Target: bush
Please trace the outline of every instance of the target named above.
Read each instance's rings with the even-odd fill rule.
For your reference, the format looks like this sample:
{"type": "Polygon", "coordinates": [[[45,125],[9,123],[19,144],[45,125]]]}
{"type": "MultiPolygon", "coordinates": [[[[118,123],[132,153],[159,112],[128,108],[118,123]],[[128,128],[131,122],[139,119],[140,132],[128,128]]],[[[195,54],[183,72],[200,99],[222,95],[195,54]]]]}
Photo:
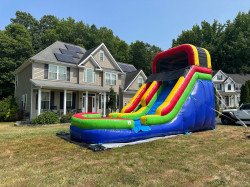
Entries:
{"type": "Polygon", "coordinates": [[[60,123],[70,123],[71,122],[71,118],[73,114],[69,113],[70,114],[62,115],[60,119],[60,123]]]}
{"type": "Polygon", "coordinates": [[[54,124],[59,123],[59,117],[56,113],[49,111],[47,112],[45,112],[41,114],[32,120],[32,124],[54,124]]]}
{"type": "Polygon", "coordinates": [[[19,119],[20,117],[20,113],[19,108],[14,97],[12,96],[8,96],[10,97],[4,98],[4,99],[0,101],[0,121],[15,121],[19,119]]]}

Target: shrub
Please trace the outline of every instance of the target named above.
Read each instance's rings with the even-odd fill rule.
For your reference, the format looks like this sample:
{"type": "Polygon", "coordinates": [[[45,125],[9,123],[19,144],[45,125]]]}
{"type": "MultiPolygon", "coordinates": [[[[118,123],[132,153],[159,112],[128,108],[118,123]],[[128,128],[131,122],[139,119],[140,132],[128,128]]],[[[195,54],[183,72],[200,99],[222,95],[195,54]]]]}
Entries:
{"type": "Polygon", "coordinates": [[[41,114],[32,120],[32,124],[52,124],[59,123],[59,117],[56,113],[49,111],[47,112],[45,112],[41,114]]]}
{"type": "Polygon", "coordinates": [[[73,114],[71,113],[69,113],[65,115],[62,115],[60,119],[60,123],[70,123],[71,122],[71,118],[73,114]]]}
{"type": "Polygon", "coordinates": [[[4,98],[4,99],[0,101],[0,121],[14,121],[18,120],[19,117],[20,119],[20,113],[19,108],[16,102],[14,97],[12,96],[8,96],[10,97],[4,98]]]}

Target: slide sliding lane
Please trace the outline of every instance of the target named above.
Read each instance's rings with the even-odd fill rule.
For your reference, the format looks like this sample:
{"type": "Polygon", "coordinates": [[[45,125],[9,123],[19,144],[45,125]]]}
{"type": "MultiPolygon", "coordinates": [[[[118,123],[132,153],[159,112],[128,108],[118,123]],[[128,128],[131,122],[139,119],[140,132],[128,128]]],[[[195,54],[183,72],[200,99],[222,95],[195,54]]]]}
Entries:
{"type": "MultiPolygon", "coordinates": [[[[149,87],[150,85],[150,83],[144,83],[136,93],[127,105],[122,108],[121,113],[129,113],[135,111],[133,110],[137,110],[140,104],[141,99],[149,87]]],[[[111,113],[110,112],[109,117],[117,117],[119,113],[111,113]]]]}
{"type": "Polygon", "coordinates": [[[161,115],[165,115],[169,113],[174,107],[180,98],[182,94],[188,85],[190,81],[195,73],[196,72],[198,72],[208,74],[212,74],[212,70],[210,69],[196,66],[192,66],[185,78],[183,82],[181,84],[177,84],[180,86],[177,89],[177,90],[173,97],[165,106],[163,102],[163,106],[161,106],[161,110],[160,112],[159,110],[157,114],[161,115]]]}
{"type": "Polygon", "coordinates": [[[163,87],[161,92],[157,99],[154,103],[153,105],[147,113],[147,115],[154,114],[155,114],[155,113],[157,109],[162,103],[169,94],[173,88],[174,84],[175,83],[166,83],[161,87],[163,87]]]}
{"type": "Polygon", "coordinates": [[[156,81],[153,81],[150,86],[147,90],[143,96],[141,100],[141,108],[134,112],[130,113],[119,113],[117,117],[122,118],[126,118],[136,120],[134,119],[138,119],[142,116],[147,114],[147,113],[153,105],[160,93],[161,93],[162,89],[161,83],[156,81]]]}
{"type": "Polygon", "coordinates": [[[164,115],[146,115],[141,117],[140,119],[142,124],[145,125],[152,125],[163,124],[168,122],[175,118],[181,109],[191,92],[194,87],[195,84],[198,79],[205,80],[210,80],[212,79],[212,75],[203,73],[196,72],[192,77],[184,91],[174,107],[168,114],[164,115]]]}

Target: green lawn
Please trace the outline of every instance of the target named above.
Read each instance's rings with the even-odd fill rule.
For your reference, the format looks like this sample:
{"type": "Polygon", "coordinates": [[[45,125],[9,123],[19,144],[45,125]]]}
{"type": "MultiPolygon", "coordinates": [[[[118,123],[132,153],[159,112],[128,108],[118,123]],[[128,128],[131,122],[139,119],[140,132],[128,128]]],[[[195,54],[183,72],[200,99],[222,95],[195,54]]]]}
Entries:
{"type": "Polygon", "coordinates": [[[118,148],[101,152],[94,152],[67,142],[57,137],[56,132],[63,130],[68,130],[68,125],[59,125],[30,127],[26,126],[22,127],[14,127],[13,124],[4,123],[0,123],[0,185],[17,186],[67,186],[71,185],[80,186],[187,186],[250,186],[250,139],[245,137],[250,134],[243,127],[237,126],[217,126],[216,130],[159,140],[148,143],[118,148]]]}

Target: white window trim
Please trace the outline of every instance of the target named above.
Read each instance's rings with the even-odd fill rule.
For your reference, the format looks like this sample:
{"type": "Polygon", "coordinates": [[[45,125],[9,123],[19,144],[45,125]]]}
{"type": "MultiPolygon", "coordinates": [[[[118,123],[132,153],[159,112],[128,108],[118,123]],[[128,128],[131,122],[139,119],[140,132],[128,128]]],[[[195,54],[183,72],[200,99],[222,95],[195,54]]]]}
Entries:
{"type": "Polygon", "coordinates": [[[21,99],[22,103],[22,109],[26,110],[27,106],[27,94],[23,94],[22,97],[22,101],[21,99]]]}
{"type": "MultiPolygon", "coordinates": [[[[44,92],[49,93],[49,101],[48,99],[49,103],[49,107],[48,110],[50,110],[51,98],[51,94],[50,90],[42,90],[41,93],[41,104],[43,100],[42,99],[42,95],[44,92]]],[[[43,111],[44,109],[42,109],[42,103],[41,106],[41,108],[43,111]]],[[[47,101],[46,99],[45,101],[47,101]]],[[[47,109],[45,109],[45,110],[46,110],[47,109]]]]}
{"type": "Polygon", "coordinates": [[[57,73],[58,71],[57,76],[57,80],[67,81],[67,67],[63,66],[58,66],[57,69],[57,73]],[[65,78],[66,76],[65,80],[63,79],[59,79],[60,72],[59,69],[61,68],[65,68],[65,76],[66,74],[65,78]]]}
{"type": "Polygon", "coordinates": [[[95,72],[93,68],[85,68],[84,71],[83,81],[87,83],[95,83],[96,78],[95,77],[95,72]],[[89,82],[87,81],[87,70],[92,70],[92,73],[93,75],[92,74],[93,78],[91,82],[89,82]]]}
{"type": "Polygon", "coordinates": [[[48,73],[48,79],[52,80],[56,80],[67,81],[68,80],[67,73],[67,67],[65,66],[60,66],[52,64],[49,64],[48,73]],[[66,69],[65,73],[66,71],[65,75],[66,73],[66,79],[65,80],[63,79],[59,79],[59,71],[60,67],[62,67],[66,69]],[[56,75],[57,73],[56,78],[57,79],[52,79],[50,76],[50,68],[51,66],[55,66],[57,70],[56,71],[56,75]]]}
{"type": "Polygon", "coordinates": [[[99,55],[99,60],[100,62],[104,62],[105,58],[105,54],[103,50],[100,50],[99,55]],[[101,60],[101,54],[103,58],[101,60]]]}
{"type": "Polygon", "coordinates": [[[67,106],[67,102],[71,101],[69,102],[71,102],[70,107],[72,107],[73,97],[73,92],[71,91],[67,91],[66,94],[70,94],[71,95],[70,100],[67,99],[67,95],[66,98],[66,108],[67,106]]]}
{"type": "Polygon", "coordinates": [[[118,76],[117,73],[107,72],[105,72],[105,78],[104,76],[105,85],[107,85],[113,86],[117,85],[118,76]],[[112,84],[111,78],[112,80],[112,75],[115,75],[115,84],[112,84]],[[109,83],[107,84],[106,79],[108,73],[110,76],[109,83]]]}
{"type": "Polygon", "coordinates": [[[143,81],[144,83],[142,76],[138,76],[137,85],[138,88],[142,87],[138,84],[142,83],[140,84],[143,85],[143,81]],[[138,81],[141,80],[141,82],[138,81]]]}

